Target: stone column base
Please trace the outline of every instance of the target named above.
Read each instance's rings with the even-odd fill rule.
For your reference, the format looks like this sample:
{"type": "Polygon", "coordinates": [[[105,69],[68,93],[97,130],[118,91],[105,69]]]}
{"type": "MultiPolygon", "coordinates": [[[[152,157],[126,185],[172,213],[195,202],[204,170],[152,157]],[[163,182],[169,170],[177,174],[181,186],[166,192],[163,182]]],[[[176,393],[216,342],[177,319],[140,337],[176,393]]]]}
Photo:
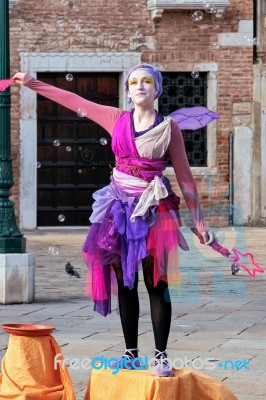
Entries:
{"type": "Polygon", "coordinates": [[[10,254],[0,254],[0,303],[3,304],[30,303],[34,302],[35,298],[35,254],[31,253],[12,253],[10,254]]]}

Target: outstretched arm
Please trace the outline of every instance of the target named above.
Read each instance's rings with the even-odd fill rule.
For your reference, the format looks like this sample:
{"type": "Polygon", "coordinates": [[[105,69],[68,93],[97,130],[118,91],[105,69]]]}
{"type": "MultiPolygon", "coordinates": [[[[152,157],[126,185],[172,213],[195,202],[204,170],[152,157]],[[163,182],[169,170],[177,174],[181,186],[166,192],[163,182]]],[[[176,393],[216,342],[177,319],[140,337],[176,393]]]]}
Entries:
{"type": "Polygon", "coordinates": [[[27,87],[33,90],[37,93],[64,106],[77,113],[79,109],[85,110],[86,114],[86,117],[92,120],[101,126],[112,135],[114,126],[118,118],[123,114],[123,110],[114,107],[101,105],[87,100],[76,94],[56,87],[38,80],[27,73],[23,73],[19,72],[14,75],[13,78],[17,84],[25,85],[27,87]]]}
{"type": "Polygon", "coordinates": [[[182,133],[177,124],[172,121],[172,133],[171,140],[169,146],[169,153],[170,157],[175,173],[177,180],[188,207],[196,228],[199,233],[203,236],[204,242],[208,244],[211,235],[208,233],[209,229],[205,223],[203,217],[200,205],[198,193],[196,186],[188,161],[187,157],[183,138],[182,133]]]}

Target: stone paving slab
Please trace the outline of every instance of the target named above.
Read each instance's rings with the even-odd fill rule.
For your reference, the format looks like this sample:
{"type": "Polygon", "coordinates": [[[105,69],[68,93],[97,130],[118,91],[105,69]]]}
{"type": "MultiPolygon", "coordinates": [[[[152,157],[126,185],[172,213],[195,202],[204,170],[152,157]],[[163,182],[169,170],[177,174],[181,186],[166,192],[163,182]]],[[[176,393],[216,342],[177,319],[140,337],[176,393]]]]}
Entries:
{"type": "MultiPolygon", "coordinates": [[[[230,260],[221,256],[210,248],[199,244],[186,228],[184,234],[189,243],[191,252],[179,252],[181,279],[180,291],[172,290],[172,326],[169,338],[169,357],[181,360],[190,359],[189,368],[205,358],[212,359],[216,367],[211,370],[202,368],[204,372],[226,383],[240,400],[259,400],[266,399],[266,295],[265,288],[266,274],[261,274],[252,279],[244,273],[232,276],[230,268],[230,260]],[[245,359],[250,361],[250,370],[235,370],[229,367],[225,370],[217,366],[219,361],[245,359]]],[[[24,234],[27,240],[27,251],[36,254],[36,302],[31,304],[0,305],[0,323],[38,323],[56,326],[53,335],[58,342],[65,357],[71,358],[104,356],[108,358],[120,356],[124,350],[124,343],[118,314],[114,312],[106,318],[96,315],[92,309],[92,302],[85,296],[86,268],[80,251],[86,235],[86,230],[44,230],[26,231],[24,234]],[[64,266],[69,260],[81,273],[81,278],[69,277],[65,272],[64,266]]],[[[230,248],[234,246],[243,251],[250,250],[254,255],[257,262],[266,267],[265,247],[266,239],[266,228],[221,228],[217,233],[220,243],[230,248]]],[[[142,275],[140,273],[140,321],[139,338],[140,356],[146,355],[153,358],[154,342],[150,319],[149,303],[142,275]]],[[[81,368],[69,369],[77,399],[84,399],[90,371],[81,368]]],[[[0,331],[0,361],[5,356],[9,336],[0,331]]],[[[116,309],[117,302],[115,297],[111,308],[116,309]]]]}
{"type": "Polygon", "coordinates": [[[257,340],[251,339],[247,339],[238,338],[234,339],[230,339],[225,342],[226,343],[221,344],[221,347],[229,347],[242,349],[245,348],[261,350],[264,350],[265,352],[266,346],[266,340],[256,339],[257,340]]]}

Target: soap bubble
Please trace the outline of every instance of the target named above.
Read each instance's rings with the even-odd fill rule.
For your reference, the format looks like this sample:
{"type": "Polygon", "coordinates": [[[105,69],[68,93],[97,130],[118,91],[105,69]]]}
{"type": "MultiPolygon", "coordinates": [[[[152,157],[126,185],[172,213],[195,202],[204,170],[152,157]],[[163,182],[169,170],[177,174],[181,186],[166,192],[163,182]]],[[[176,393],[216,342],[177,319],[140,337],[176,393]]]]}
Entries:
{"type": "Polygon", "coordinates": [[[158,70],[161,71],[165,71],[166,69],[166,65],[161,63],[158,63],[155,65],[158,70]]]}
{"type": "Polygon", "coordinates": [[[54,255],[58,255],[60,253],[59,248],[60,247],[54,246],[49,246],[48,249],[48,253],[54,255]]]}
{"type": "Polygon", "coordinates": [[[71,146],[67,146],[66,149],[67,152],[71,152],[72,150],[71,146]]]}
{"type": "Polygon", "coordinates": [[[78,108],[77,113],[78,117],[85,117],[87,115],[87,111],[83,108],[78,108]]]}
{"type": "Polygon", "coordinates": [[[195,11],[192,15],[192,17],[191,17],[193,21],[199,21],[203,19],[203,15],[202,11],[196,10],[198,11],[195,11]]]}
{"type": "Polygon", "coordinates": [[[60,222],[64,222],[65,220],[65,216],[62,214],[61,213],[58,217],[58,221],[60,222]]]}
{"type": "Polygon", "coordinates": [[[57,147],[60,146],[60,140],[54,140],[53,143],[53,145],[57,147]]]}
{"type": "Polygon", "coordinates": [[[37,168],[41,168],[41,163],[39,162],[37,162],[36,165],[37,168]]]}
{"type": "Polygon", "coordinates": [[[72,81],[73,79],[73,75],[69,73],[67,75],[66,73],[65,79],[68,81],[72,81]]]}
{"type": "Polygon", "coordinates": [[[259,41],[258,38],[254,37],[253,40],[253,45],[259,45],[259,41]]]}
{"type": "Polygon", "coordinates": [[[252,45],[253,45],[253,38],[250,38],[246,37],[245,40],[252,45]]]}
{"type": "Polygon", "coordinates": [[[192,71],[191,74],[192,78],[198,78],[199,76],[199,72],[197,71],[192,71]]]}
{"type": "Polygon", "coordinates": [[[136,37],[140,38],[143,37],[142,33],[138,30],[137,32],[136,30],[135,37],[136,37]]]}
{"type": "Polygon", "coordinates": [[[65,6],[70,2],[67,0],[61,0],[61,4],[64,6],[65,6]]]}
{"type": "Polygon", "coordinates": [[[238,117],[234,117],[233,120],[234,125],[237,126],[241,125],[241,123],[242,123],[240,118],[238,117]]]}
{"type": "Polygon", "coordinates": [[[208,3],[207,2],[204,6],[205,13],[206,12],[211,14],[215,14],[217,11],[218,10],[214,7],[213,7],[208,3]]]}
{"type": "Polygon", "coordinates": [[[75,29],[76,31],[80,31],[81,29],[81,25],[78,23],[75,24],[75,29]]]}
{"type": "Polygon", "coordinates": [[[107,139],[105,138],[100,138],[100,144],[103,145],[107,145],[108,143],[107,139]]]}
{"type": "Polygon", "coordinates": [[[64,21],[62,18],[57,20],[57,24],[59,27],[63,27],[64,25],[64,21]]]}

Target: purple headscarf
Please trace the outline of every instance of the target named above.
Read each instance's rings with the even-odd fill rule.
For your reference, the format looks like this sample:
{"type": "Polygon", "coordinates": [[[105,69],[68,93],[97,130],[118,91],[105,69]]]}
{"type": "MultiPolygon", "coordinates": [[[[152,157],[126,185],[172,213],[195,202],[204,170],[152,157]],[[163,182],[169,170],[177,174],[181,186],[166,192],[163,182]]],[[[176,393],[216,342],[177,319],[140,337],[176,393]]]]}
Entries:
{"type": "Polygon", "coordinates": [[[125,85],[125,89],[128,93],[129,88],[128,87],[128,80],[131,73],[138,69],[147,71],[154,79],[156,90],[156,97],[154,98],[158,98],[162,93],[162,76],[160,71],[156,69],[155,65],[144,63],[135,66],[130,69],[127,74],[124,83],[125,85]]]}

